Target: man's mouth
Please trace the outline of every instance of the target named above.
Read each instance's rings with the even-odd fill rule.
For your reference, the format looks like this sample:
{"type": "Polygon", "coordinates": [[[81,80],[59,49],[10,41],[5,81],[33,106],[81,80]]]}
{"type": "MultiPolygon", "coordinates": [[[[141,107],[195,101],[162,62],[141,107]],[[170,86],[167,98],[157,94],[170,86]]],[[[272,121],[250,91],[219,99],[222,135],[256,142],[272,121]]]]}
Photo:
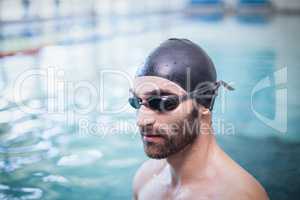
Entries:
{"type": "Polygon", "coordinates": [[[156,142],[161,142],[164,138],[162,135],[154,134],[142,134],[143,141],[147,142],[158,143],[156,142]]]}

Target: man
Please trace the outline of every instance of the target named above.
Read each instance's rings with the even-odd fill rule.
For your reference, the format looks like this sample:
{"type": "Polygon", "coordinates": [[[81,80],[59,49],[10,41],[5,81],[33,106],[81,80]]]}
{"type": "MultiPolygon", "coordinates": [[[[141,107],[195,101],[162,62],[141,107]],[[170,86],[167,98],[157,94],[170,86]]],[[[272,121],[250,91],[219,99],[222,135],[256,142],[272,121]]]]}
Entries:
{"type": "Polygon", "coordinates": [[[231,159],[217,144],[212,126],[212,120],[211,113],[218,88],[221,84],[230,89],[234,89],[221,81],[216,81],[216,70],[210,58],[199,46],[189,40],[172,38],[163,43],[151,53],[143,67],[138,70],[129,100],[130,105],[137,109],[137,124],[140,129],[145,152],[151,159],[145,162],[136,173],[133,184],[134,199],[151,200],[169,199],[210,200],[266,200],[268,197],[262,186],[245,170],[231,159]]]}

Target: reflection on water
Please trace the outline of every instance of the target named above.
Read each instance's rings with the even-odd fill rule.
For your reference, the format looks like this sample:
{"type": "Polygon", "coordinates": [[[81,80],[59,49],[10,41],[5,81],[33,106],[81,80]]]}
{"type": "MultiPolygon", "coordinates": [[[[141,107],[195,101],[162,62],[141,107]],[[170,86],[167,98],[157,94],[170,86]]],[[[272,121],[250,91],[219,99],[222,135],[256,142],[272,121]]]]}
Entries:
{"type": "MultiPolygon", "coordinates": [[[[10,26],[5,26],[6,35],[1,41],[3,50],[21,49],[27,46],[37,50],[28,55],[21,54],[1,59],[0,80],[1,95],[0,104],[0,199],[79,199],[83,196],[88,199],[130,199],[132,178],[137,168],[146,158],[138,135],[133,132],[135,112],[127,107],[119,114],[108,114],[102,111],[116,111],[127,103],[128,89],[130,85],[126,79],[115,74],[98,75],[100,70],[120,70],[132,78],[137,66],[142,64],[145,57],[154,46],[169,37],[186,37],[199,43],[212,57],[216,64],[220,79],[233,82],[236,91],[225,96],[223,100],[219,97],[214,113],[215,121],[222,119],[220,124],[215,124],[219,142],[231,156],[254,175],[266,188],[272,199],[290,199],[299,194],[299,161],[298,157],[300,139],[298,122],[300,109],[298,100],[299,88],[297,77],[300,68],[297,59],[300,55],[298,47],[299,17],[276,17],[271,20],[256,22],[240,20],[234,17],[219,18],[215,21],[172,14],[168,15],[159,14],[136,17],[100,21],[89,26],[79,23],[74,29],[38,36],[34,39],[23,35],[10,35],[10,26]],[[268,76],[274,85],[274,72],[285,67],[288,71],[288,83],[279,87],[288,88],[288,105],[287,133],[282,133],[258,119],[251,108],[251,93],[255,85],[268,76]],[[49,90],[48,80],[40,76],[31,76],[22,86],[22,96],[17,100],[14,95],[14,84],[24,71],[32,69],[48,70],[55,67],[54,73],[60,85],[54,90],[49,90]],[[83,88],[75,88],[78,81],[87,81],[95,87],[96,91],[103,89],[102,95],[94,94],[83,88]],[[10,48],[9,42],[21,40],[23,44],[10,48]],[[226,128],[230,125],[234,128],[232,134],[226,135],[226,128]],[[131,129],[118,129],[117,125],[132,125],[131,129]],[[86,109],[90,100],[95,100],[93,109],[86,109]],[[113,30],[104,29],[107,24],[114,23],[113,30]],[[90,125],[89,129],[80,130],[86,121],[90,125]],[[74,95],[74,101],[67,101],[70,94],[74,95]],[[24,111],[29,105],[32,109],[30,113],[24,111]],[[32,42],[39,38],[41,46],[32,42]],[[137,26],[127,26],[133,23],[137,26]]],[[[254,94],[253,99],[253,110],[270,119],[274,118],[277,87],[273,86],[254,94]]],[[[49,24],[45,22],[45,26],[59,24],[60,22],[49,24]]],[[[19,28],[26,25],[18,24],[19,28]]],[[[36,30],[40,28],[37,23],[36,30]]]]}

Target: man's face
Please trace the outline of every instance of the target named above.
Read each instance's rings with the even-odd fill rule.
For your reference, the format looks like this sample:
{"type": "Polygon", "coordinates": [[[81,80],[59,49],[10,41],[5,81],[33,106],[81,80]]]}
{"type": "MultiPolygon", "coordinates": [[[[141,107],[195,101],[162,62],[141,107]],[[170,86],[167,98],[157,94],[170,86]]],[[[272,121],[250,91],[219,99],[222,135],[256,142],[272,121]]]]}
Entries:
{"type": "MultiPolygon", "coordinates": [[[[180,103],[175,109],[164,112],[160,112],[152,109],[146,106],[141,106],[141,108],[137,110],[137,124],[139,127],[144,147],[145,152],[149,157],[158,159],[165,158],[180,151],[193,142],[197,136],[200,124],[199,122],[198,109],[193,104],[191,98],[180,103]]],[[[168,80],[162,78],[151,76],[137,77],[134,82],[133,93],[144,101],[151,96],[156,95],[154,96],[173,95],[182,96],[186,94],[185,90],[176,84],[168,80]]]]}

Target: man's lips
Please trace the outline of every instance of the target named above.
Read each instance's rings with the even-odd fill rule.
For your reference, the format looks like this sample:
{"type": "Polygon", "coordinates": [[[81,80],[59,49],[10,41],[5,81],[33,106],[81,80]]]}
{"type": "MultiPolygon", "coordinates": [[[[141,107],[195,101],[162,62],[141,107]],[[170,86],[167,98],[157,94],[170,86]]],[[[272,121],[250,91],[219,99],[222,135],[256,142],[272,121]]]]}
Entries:
{"type": "Polygon", "coordinates": [[[147,142],[158,142],[164,139],[165,138],[161,135],[153,134],[142,134],[143,140],[147,142]]]}

